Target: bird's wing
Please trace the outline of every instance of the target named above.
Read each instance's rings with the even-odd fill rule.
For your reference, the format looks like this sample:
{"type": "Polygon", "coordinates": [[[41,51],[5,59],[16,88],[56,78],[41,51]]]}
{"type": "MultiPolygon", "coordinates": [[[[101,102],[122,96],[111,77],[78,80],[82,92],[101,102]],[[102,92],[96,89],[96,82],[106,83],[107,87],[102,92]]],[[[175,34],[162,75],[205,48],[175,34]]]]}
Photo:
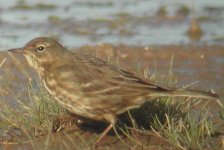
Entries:
{"type": "Polygon", "coordinates": [[[55,64],[52,70],[54,77],[57,81],[58,91],[64,91],[64,97],[68,96],[70,93],[74,93],[70,99],[80,103],[81,106],[84,102],[86,107],[89,109],[96,109],[91,112],[95,112],[98,110],[108,112],[114,111],[115,112],[123,111],[128,109],[142,105],[148,97],[147,96],[152,92],[167,91],[169,89],[158,86],[148,80],[138,77],[134,74],[109,64],[108,63],[96,58],[84,56],[80,57],[76,56],[73,60],[67,60],[62,64],[55,64]],[[95,106],[89,106],[87,105],[94,105],[95,106]]]}
{"type": "Polygon", "coordinates": [[[74,89],[77,88],[84,93],[87,94],[104,95],[102,94],[113,95],[117,94],[124,95],[136,95],[151,92],[149,91],[170,90],[167,88],[159,86],[152,82],[146,79],[139,77],[132,73],[125,70],[112,65],[100,59],[94,57],[84,56],[80,56],[78,55],[72,60],[65,64],[56,66],[54,74],[57,74],[57,77],[61,84],[66,84],[74,87],[74,89]]]}

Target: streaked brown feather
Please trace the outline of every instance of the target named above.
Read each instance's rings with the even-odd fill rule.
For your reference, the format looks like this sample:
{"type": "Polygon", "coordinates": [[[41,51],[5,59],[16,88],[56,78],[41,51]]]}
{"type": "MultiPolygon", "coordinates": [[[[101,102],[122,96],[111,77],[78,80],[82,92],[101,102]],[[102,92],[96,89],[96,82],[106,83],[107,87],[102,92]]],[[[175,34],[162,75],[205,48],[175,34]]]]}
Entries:
{"type": "MultiPolygon", "coordinates": [[[[158,85],[144,78],[138,76],[121,68],[112,65],[100,59],[82,54],[74,53],[69,51],[56,41],[50,38],[40,37],[30,41],[22,48],[9,50],[12,52],[19,52],[25,55],[29,63],[38,73],[47,91],[64,107],[75,114],[90,118],[97,120],[105,119],[111,123],[98,140],[98,142],[101,140],[117,121],[116,116],[121,113],[130,109],[138,107],[147,101],[151,100],[158,97],[169,96],[185,96],[204,98],[212,98],[216,100],[218,99],[218,95],[205,92],[185,89],[174,89],[158,85]],[[44,46],[44,51],[37,51],[39,45],[44,46]]],[[[220,103],[219,103],[222,107],[224,106],[220,103]]]]}

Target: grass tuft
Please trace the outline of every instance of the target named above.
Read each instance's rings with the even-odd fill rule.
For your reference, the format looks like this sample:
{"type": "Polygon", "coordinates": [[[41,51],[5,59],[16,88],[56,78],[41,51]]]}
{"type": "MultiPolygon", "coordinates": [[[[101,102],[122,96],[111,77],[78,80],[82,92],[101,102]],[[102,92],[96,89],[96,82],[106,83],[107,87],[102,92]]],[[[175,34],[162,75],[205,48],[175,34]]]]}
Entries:
{"type": "MultiPolygon", "coordinates": [[[[178,98],[174,99],[170,98],[159,98],[153,101],[150,101],[138,109],[134,109],[118,116],[122,124],[115,128],[115,139],[119,141],[115,144],[120,147],[142,149],[149,149],[153,147],[164,149],[212,149],[216,147],[224,147],[216,144],[215,140],[218,136],[216,134],[219,129],[212,120],[206,102],[202,107],[201,112],[197,110],[194,114],[194,116],[190,115],[194,107],[199,107],[198,105],[200,101],[198,99],[186,98],[178,98]],[[161,144],[152,143],[146,139],[158,138],[161,144]]],[[[18,98],[14,97],[16,104],[15,106],[10,105],[7,101],[0,100],[0,129],[9,131],[7,135],[11,135],[13,139],[4,138],[2,141],[0,132],[0,142],[3,144],[14,144],[16,145],[28,143],[32,149],[90,149],[95,140],[94,134],[81,134],[80,131],[69,133],[61,129],[69,128],[76,123],[70,119],[65,125],[63,121],[57,120],[58,116],[65,115],[69,115],[68,111],[60,107],[58,103],[50,96],[46,92],[43,87],[39,85],[37,81],[30,80],[26,91],[28,96],[18,98]],[[53,133],[57,131],[57,135],[53,133]]],[[[154,74],[150,76],[150,79],[161,85],[165,85],[171,87],[176,87],[177,81],[172,71],[173,56],[167,75],[154,74]]],[[[115,145],[110,141],[111,145],[102,145],[103,149],[111,149],[115,145]]],[[[220,119],[223,126],[224,110],[220,111],[220,119]]],[[[148,78],[148,70],[144,70],[144,76],[148,78]]],[[[119,65],[119,60],[117,59],[116,65],[119,65]]],[[[24,71],[24,68],[20,67],[19,70],[24,71]]],[[[23,73],[28,76],[27,70],[23,73]]],[[[8,76],[6,71],[6,75],[3,78],[9,77],[8,76]]],[[[220,142],[224,142],[222,137],[220,142]]]]}

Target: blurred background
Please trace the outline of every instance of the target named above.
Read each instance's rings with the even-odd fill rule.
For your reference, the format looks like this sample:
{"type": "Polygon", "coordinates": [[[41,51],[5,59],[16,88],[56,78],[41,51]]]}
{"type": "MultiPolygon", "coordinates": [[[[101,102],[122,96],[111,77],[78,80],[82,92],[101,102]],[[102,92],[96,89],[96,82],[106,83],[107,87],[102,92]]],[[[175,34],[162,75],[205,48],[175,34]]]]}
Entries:
{"type": "MultiPolygon", "coordinates": [[[[7,53],[6,49],[21,47],[31,39],[41,36],[47,36],[55,38],[68,48],[78,52],[87,53],[107,60],[139,75],[149,78],[158,84],[173,87],[185,87],[205,91],[214,91],[219,94],[223,103],[224,93],[224,0],[0,0],[0,118],[0,149],[22,149],[50,149],[48,146],[56,147],[51,149],[82,149],[82,145],[86,146],[95,140],[90,131],[82,138],[84,132],[67,134],[52,134],[48,131],[57,132],[63,128],[69,128],[56,122],[57,118],[61,111],[42,90],[37,74],[28,65],[23,55],[7,53]],[[2,141],[12,141],[15,136],[23,147],[10,143],[4,147],[2,141]],[[25,139],[21,129],[26,134],[25,139]],[[54,128],[55,123],[59,127],[54,128]]],[[[121,146],[130,147],[127,149],[145,149],[144,145],[151,149],[173,149],[219,149],[223,149],[224,145],[223,127],[224,111],[220,112],[220,108],[215,101],[200,103],[204,106],[192,109],[189,119],[184,117],[190,106],[186,103],[175,106],[169,102],[162,103],[158,101],[143,111],[151,117],[146,119],[153,122],[161,132],[161,136],[145,133],[141,131],[131,130],[133,134],[129,140],[121,142],[112,136],[107,138],[106,143],[115,148],[121,146]],[[162,123],[155,123],[159,117],[151,118],[157,114],[162,117],[162,123]],[[206,118],[214,120],[214,128],[206,118]],[[140,140],[134,143],[133,139],[140,140]],[[161,137],[167,134],[167,138],[161,137]],[[201,144],[197,143],[199,139],[201,144]],[[167,124],[164,129],[163,125],[167,124]],[[208,107],[204,107],[206,103],[208,107]],[[216,144],[220,141],[220,145],[216,144]]],[[[138,119],[145,121],[140,112],[138,119]]],[[[99,128],[98,124],[94,125],[94,129],[99,128]]]]}
{"type": "Polygon", "coordinates": [[[70,47],[77,47],[86,44],[109,43],[118,45],[122,44],[143,46],[153,44],[187,44],[191,43],[204,44],[224,44],[224,32],[223,28],[224,22],[224,0],[190,0],[186,1],[180,0],[62,0],[0,0],[0,50],[7,49],[7,48],[20,46],[31,39],[38,36],[52,36],[61,40],[66,45],[70,47]],[[193,32],[188,30],[193,30],[193,32]]]}
{"type": "Polygon", "coordinates": [[[93,45],[99,47],[89,47],[90,51],[98,50],[102,53],[105,53],[116,57],[121,62],[122,66],[133,71],[140,67],[149,70],[147,75],[157,72],[167,73],[173,54],[173,70],[180,86],[192,83],[197,82],[194,88],[205,90],[214,89],[223,94],[224,82],[223,82],[224,70],[224,0],[218,0],[145,0],[58,0],[0,0],[0,52],[8,49],[22,46],[27,42],[32,39],[39,36],[49,36],[57,39],[67,47],[71,49],[84,46],[82,49],[86,50],[86,45],[93,45]]]}

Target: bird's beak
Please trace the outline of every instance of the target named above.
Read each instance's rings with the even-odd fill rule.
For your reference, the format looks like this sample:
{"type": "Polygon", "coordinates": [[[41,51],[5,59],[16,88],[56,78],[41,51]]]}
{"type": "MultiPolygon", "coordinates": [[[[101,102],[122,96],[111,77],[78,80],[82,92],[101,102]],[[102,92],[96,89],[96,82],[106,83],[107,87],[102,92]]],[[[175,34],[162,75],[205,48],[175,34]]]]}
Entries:
{"type": "Polygon", "coordinates": [[[24,49],[25,48],[15,48],[17,49],[13,49],[7,50],[10,52],[22,54],[25,54],[24,49]]]}

